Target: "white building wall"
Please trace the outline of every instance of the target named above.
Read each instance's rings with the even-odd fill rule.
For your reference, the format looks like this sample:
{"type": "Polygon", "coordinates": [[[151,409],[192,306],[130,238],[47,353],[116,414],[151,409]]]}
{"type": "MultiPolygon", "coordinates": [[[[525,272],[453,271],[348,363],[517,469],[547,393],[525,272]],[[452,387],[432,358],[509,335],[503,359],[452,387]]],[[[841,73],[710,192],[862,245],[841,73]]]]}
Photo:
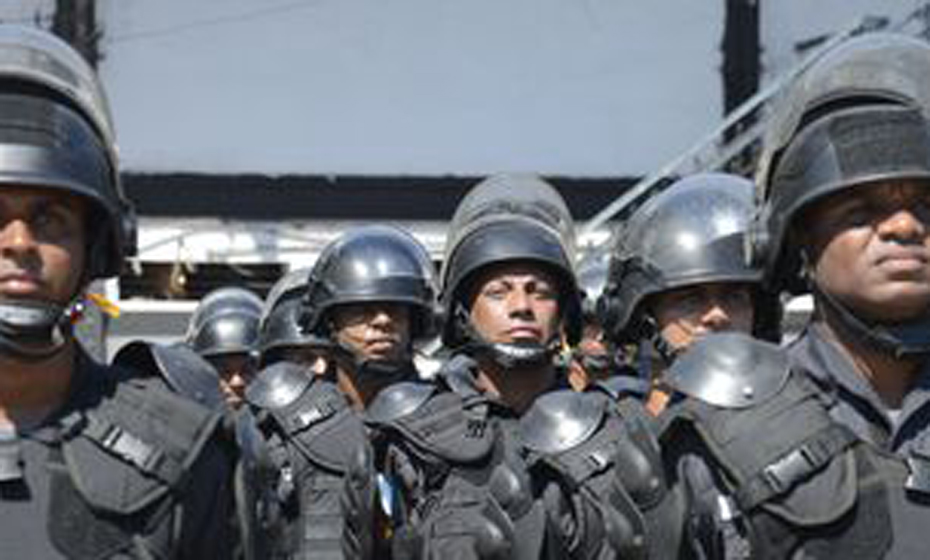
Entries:
{"type": "Polygon", "coordinates": [[[110,92],[126,168],[133,171],[178,171],[351,174],[479,175],[500,171],[529,171],[584,177],[643,174],[682,150],[721,117],[720,47],[724,2],[576,0],[339,0],[295,1],[277,0],[102,0],[99,9],[104,31],[102,73],[110,92]]]}

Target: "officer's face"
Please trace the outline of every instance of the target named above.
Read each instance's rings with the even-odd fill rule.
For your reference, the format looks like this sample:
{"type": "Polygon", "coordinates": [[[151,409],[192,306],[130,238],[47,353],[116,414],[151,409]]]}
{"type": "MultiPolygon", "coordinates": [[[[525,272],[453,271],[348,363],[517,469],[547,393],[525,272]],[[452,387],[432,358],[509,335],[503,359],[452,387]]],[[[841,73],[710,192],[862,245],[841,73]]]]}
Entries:
{"type": "Polygon", "coordinates": [[[0,298],[49,301],[64,304],[70,301],[78,291],[85,260],[85,203],[78,197],[55,191],[24,187],[20,188],[2,187],[0,191],[0,298]]]}
{"type": "Polygon", "coordinates": [[[405,359],[409,351],[410,337],[410,310],[408,305],[394,303],[366,303],[362,304],[349,304],[336,307],[333,313],[333,322],[338,342],[351,349],[362,358],[369,360],[396,362],[405,359]]]}
{"type": "Polygon", "coordinates": [[[805,231],[801,235],[807,254],[813,280],[820,289],[842,301],[866,319],[897,321],[911,319],[925,314],[930,306],[930,183],[897,182],[869,185],[835,194],[816,204],[802,216],[805,231]]]}
{"type": "Polygon", "coordinates": [[[606,341],[603,329],[597,323],[587,323],[584,327],[581,338],[574,353],[573,358],[569,365],[569,383],[577,390],[582,390],[594,381],[605,379],[611,375],[617,360],[617,356],[606,341]]]}
{"type": "Polygon", "coordinates": [[[493,267],[479,275],[471,304],[470,319],[473,327],[483,339],[493,343],[529,343],[546,344],[557,334],[560,322],[557,280],[542,267],[529,263],[512,263],[493,267]]]}
{"type": "Polygon", "coordinates": [[[754,318],[753,293],[751,285],[743,283],[707,283],[674,290],[653,296],[652,311],[661,335],[674,349],[679,350],[687,348],[699,337],[713,332],[732,331],[751,333],[754,318]]]}
{"type": "Polygon", "coordinates": [[[256,364],[254,358],[247,354],[234,353],[207,357],[208,361],[213,365],[219,375],[220,385],[226,399],[227,404],[234,408],[238,407],[243,403],[245,389],[254,377],[256,370],[256,364]]]}

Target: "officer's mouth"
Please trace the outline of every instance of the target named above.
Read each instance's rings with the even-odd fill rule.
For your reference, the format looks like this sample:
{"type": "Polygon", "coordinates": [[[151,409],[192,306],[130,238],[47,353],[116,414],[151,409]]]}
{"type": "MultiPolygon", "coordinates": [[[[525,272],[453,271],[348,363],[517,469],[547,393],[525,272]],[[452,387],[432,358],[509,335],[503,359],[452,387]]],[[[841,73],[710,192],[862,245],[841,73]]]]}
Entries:
{"type": "Polygon", "coordinates": [[[541,342],[543,337],[542,330],[536,327],[521,326],[512,328],[505,331],[505,337],[510,343],[521,344],[519,343],[536,344],[541,342]]]}
{"type": "Polygon", "coordinates": [[[9,272],[0,275],[0,294],[7,297],[18,298],[22,298],[39,295],[44,284],[39,277],[28,273],[19,272],[9,272]]]}
{"type": "Polygon", "coordinates": [[[391,338],[379,338],[377,339],[373,339],[366,342],[366,346],[369,351],[373,353],[383,353],[391,351],[398,346],[399,342],[397,339],[391,338]]]}

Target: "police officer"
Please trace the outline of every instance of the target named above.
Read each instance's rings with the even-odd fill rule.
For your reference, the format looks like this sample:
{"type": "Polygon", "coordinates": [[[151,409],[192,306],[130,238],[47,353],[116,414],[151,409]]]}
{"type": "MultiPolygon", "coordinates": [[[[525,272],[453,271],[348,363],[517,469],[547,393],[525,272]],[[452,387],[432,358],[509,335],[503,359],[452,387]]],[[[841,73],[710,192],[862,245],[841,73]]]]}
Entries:
{"type": "Polygon", "coordinates": [[[753,247],[756,256],[766,267],[766,278],[776,289],[814,294],[814,318],[790,350],[793,364],[808,373],[831,400],[830,416],[879,451],[878,462],[886,480],[887,501],[873,507],[879,537],[869,557],[910,558],[921,555],[930,512],[924,499],[928,493],[926,450],[930,448],[930,426],[925,388],[928,378],[930,310],[930,134],[928,128],[930,81],[930,48],[922,41],[894,35],[876,35],[857,38],[829,53],[794,84],[776,116],[776,122],[766,140],[759,180],[763,198],[759,240],[753,247]]]}
{"type": "MultiPolygon", "coordinates": [[[[645,553],[647,525],[638,505],[655,506],[662,498],[661,474],[648,468],[657,462],[657,452],[643,423],[627,429],[604,397],[569,390],[554,361],[564,344],[576,343],[581,331],[581,301],[573,270],[574,228],[565,203],[551,186],[532,176],[503,175],[482,181],[460,203],[450,226],[442,277],[442,304],[446,320],[441,338],[454,357],[441,369],[438,382],[463,398],[464,409],[449,407],[457,414],[422,416],[420,422],[381,422],[377,427],[386,441],[390,460],[381,463],[383,474],[393,474],[402,481],[408,523],[396,531],[394,555],[405,557],[543,558],[614,556],[645,553]],[[462,432],[453,432],[449,418],[457,418],[462,432]],[[447,431],[447,439],[432,435],[440,425],[447,431]],[[631,469],[627,459],[643,468],[631,469]]],[[[419,408],[437,410],[445,392],[419,408]]]]}
{"type": "Polygon", "coordinates": [[[759,173],[763,207],[752,232],[751,256],[765,267],[765,281],[776,290],[813,293],[815,309],[809,325],[788,352],[734,335],[712,335],[698,342],[671,367],[666,382],[686,397],[666,410],[665,449],[694,498],[692,533],[707,556],[790,558],[803,557],[913,558],[921,555],[927,521],[924,446],[928,431],[924,386],[927,352],[926,323],[930,306],[928,182],[930,178],[930,137],[927,114],[930,49],[921,40],[878,34],[858,37],[827,53],[795,81],[774,112],[774,122],[766,136],[759,173]]]}
{"type": "Polygon", "coordinates": [[[583,326],[581,339],[571,353],[567,376],[569,384],[576,390],[600,389],[614,395],[628,394],[643,398],[648,391],[648,382],[641,378],[637,370],[627,363],[626,348],[613,342],[606,335],[597,312],[597,303],[606,285],[611,254],[604,252],[582,260],[578,267],[578,283],[583,293],[582,308],[582,316],[583,326]]]}
{"type": "Polygon", "coordinates": [[[745,234],[753,212],[753,187],[751,182],[740,177],[717,173],[703,173],[681,179],[637,209],[618,237],[612,252],[608,283],[601,301],[601,317],[610,338],[617,344],[639,344],[649,353],[653,390],[649,393],[648,409],[657,415],[667,403],[668,393],[662,382],[662,371],[699,337],[711,332],[732,331],[751,333],[771,339],[777,338],[780,315],[777,300],[761,289],[762,268],[746,264],[744,253],[745,234]]]}
{"type": "Polygon", "coordinates": [[[306,331],[329,342],[330,374],[355,410],[363,410],[383,387],[398,381],[418,378],[413,360],[415,345],[427,340],[434,332],[435,294],[433,266],[425,249],[412,236],[395,227],[376,225],[356,228],[328,246],[315,266],[308,280],[303,327],[306,331]]]}
{"type": "Polygon", "coordinates": [[[224,287],[212,291],[205,296],[192,315],[185,341],[189,348],[212,366],[216,373],[220,391],[223,396],[224,433],[236,452],[233,482],[236,521],[241,536],[237,555],[249,560],[267,557],[275,540],[278,519],[277,500],[274,495],[277,473],[267,444],[258,427],[256,418],[248,407],[243,406],[245,390],[255,376],[258,365],[258,335],[263,302],[253,293],[240,287],[224,287]]]}
{"type": "Polygon", "coordinates": [[[219,416],[196,403],[167,391],[163,380],[152,372],[108,367],[94,362],[74,340],[69,313],[91,280],[117,275],[134,242],[133,212],[120,187],[112,127],[103,93],[94,73],[75,51],[52,36],[36,30],[4,26],[0,28],[0,215],[0,450],[0,508],[5,558],[228,558],[234,539],[227,521],[230,516],[229,462],[214,437],[219,416]]]}
{"type": "Polygon", "coordinates": [[[602,256],[592,261],[582,260],[578,265],[577,279],[582,293],[582,319],[583,323],[582,336],[569,361],[567,369],[567,377],[570,385],[576,390],[583,391],[596,381],[607,378],[613,373],[614,363],[609,350],[604,343],[602,330],[596,316],[596,301],[602,290],[606,280],[608,259],[602,256]]]}
{"type": "Polygon", "coordinates": [[[426,250],[410,235],[395,227],[376,225],[352,229],[326,247],[309,275],[303,274],[301,312],[280,315],[282,320],[298,322],[276,330],[296,335],[290,346],[313,344],[314,357],[322,354],[325,371],[314,373],[305,361],[279,360],[263,370],[247,394],[248,401],[259,411],[259,419],[272,447],[281,472],[279,492],[283,502],[286,530],[279,555],[288,558],[340,558],[343,517],[339,501],[345,472],[353,451],[364,445],[367,436],[364,422],[366,410],[381,390],[398,381],[418,378],[412,361],[415,344],[430,336],[434,329],[434,273],[426,250]]]}
{"type": "Polygon", "coordinates": [[[322,374],[326,364],[323,357],[326,340],[318,338],[304,331],[300,325],[299,319],[303,311],[302,303],[310,270],[301,268],[289,272],[276,282],[266,297],[260,322],[258,340],[259,362],[261,367],[267,367],[282,361],[304,365],[317,373],[322,374]]]}
{"type": "Polygon", "coordinates": [[[246,289],[235,287],[224,287],[212,291],[206,295],[192,314],[185,339],[192,349],[212,364],[218,373],[222,390],[230,407],[237,408],[242,404],[245,389],[256,373],[258,364],[258,336],[263,304],[259,297],[246,289]]]}

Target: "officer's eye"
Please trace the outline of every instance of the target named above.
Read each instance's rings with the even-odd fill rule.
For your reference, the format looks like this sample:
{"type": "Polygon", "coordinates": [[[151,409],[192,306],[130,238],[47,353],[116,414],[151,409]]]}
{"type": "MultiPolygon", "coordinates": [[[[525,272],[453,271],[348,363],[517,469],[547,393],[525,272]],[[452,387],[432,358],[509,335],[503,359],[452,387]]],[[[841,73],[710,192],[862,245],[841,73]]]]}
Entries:
{"type": "Polygon", "coordinates": [[[690,293],[683,294],[676,304],[680,305],[682,308],[691,310],[701,308],[707,306],[707,298],[702,294],[698,292],[688,292],[690,293]]]}
{"type": "Polygon", "coordinates": [[[31,225],[34,229],[36,234],[42,238],[56,240],[71,235],[75,226],[74,222],[76,221],[73,216],[67,209],[57,205],[43,205],[36,210],[30,221],[31,225]]]}
{"type": "Polygon", "coordinates": [[[751,305],[752,298],[749,290],[745,289],[734,289],[724,292],[723,297],[726,304],[730,306],[736,306],[751,305]]]}
{"type": "Polygon", "coordinates": [[[919,198],[911,208],[917,218],[926,223],[930,222],[930,192],[926,195],[919,198]]]}
{"type": "Polygon", "coordinates": [[[549,300],[557,298],[556,290],[549,284],[545,282],[534,282],[527,286],[527,291],[535,297],[539,299],[549,300]]]}
{"type": "Polygon", "coordinates": [[[508,291],[507,286],[502,284],[496,283],[487,286],[482,292],[482,296],[492,299],[501,299],[505,298],[508,291]]]}
{"type": "Polygon", "coordinates": [[[876,210],[872,205],[865,201],[859,200],[852,200],[836,207],[834,211],[837,221],[850,225],[863,225],[873,220],[876,210]]]}

